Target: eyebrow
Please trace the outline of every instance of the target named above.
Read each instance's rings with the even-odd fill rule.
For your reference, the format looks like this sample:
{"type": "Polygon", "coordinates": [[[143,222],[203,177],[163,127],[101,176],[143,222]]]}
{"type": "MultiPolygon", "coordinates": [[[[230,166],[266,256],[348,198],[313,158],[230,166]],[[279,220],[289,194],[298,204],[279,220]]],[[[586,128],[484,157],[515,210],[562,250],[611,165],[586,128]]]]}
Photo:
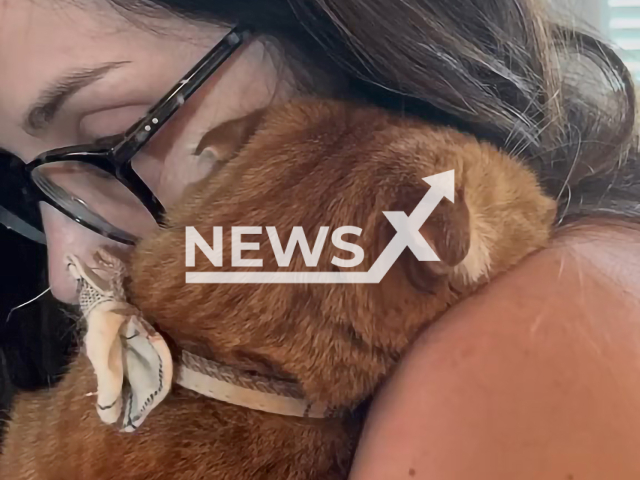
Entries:
{"type": "Polygon", "coordinates": [[[66,74],[44,89],[33,104],[29,107],[22,123],[22,127],[29,135],[36,136],[47,128],[54,120],[56,115],[70,98],[84,88],[103,78],[109,72],[131,62],[123,61],[106,63],[96,67],[80,69],[66,74]]]}

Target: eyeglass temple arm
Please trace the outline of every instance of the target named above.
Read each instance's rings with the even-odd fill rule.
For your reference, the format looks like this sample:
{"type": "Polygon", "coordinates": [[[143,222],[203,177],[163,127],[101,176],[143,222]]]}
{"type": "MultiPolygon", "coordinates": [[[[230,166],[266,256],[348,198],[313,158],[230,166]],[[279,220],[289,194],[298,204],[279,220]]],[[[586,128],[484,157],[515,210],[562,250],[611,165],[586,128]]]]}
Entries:
{"type": "Polygon", "coordinates": [[[250,28],[238,26],[231,31],[206,55],[192,69],[182,80],[153,107],[147,115],[133,126],[124,136],[121,142],[113,149],[114,159],[128,161],[140,150],[144,147],[149,140],[171,117],[238,48],[242,45],[252,32],[250,28]]]}
{"type": "Polygon", "coordinates": [[[32,226],[7,209],[0,205],[0,225],[3,225],[7,228],[31,240],[41,244],[46,245],[46,237],[43,232],[32,226]]]}

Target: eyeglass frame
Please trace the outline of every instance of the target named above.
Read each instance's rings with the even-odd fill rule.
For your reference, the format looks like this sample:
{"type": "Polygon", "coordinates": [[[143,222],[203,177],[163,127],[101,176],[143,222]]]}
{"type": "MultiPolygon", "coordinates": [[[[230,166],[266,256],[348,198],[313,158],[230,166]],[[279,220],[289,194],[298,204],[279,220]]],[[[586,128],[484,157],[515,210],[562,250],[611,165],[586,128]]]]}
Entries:
{"type": "Polygon", "coordinates": [[[125,133],[104,139],[95,144],[69,146],[45,152],[24,166],[25,182],[32,199],[37,202],[43,201],[84,227],[107,238],[124,244],[133,245],[134,241],[103,229],[84,220],[55,202],[33,181],[32,174],[34,170],[43,165],[66,161],[71,161],[87,164],[97,168],[110,175],[130,191],[142,204],[152,216],[158,225],[163,226],[165,209],[159,200],[133,168],[131,164],[135,155],[141,151],[151,139],[182,106],[233,54],[253,34],[253,29],[245,26],[236,26],[219,42],[158,102],[149,111],[145,116],[128,129],[125,133]]]}

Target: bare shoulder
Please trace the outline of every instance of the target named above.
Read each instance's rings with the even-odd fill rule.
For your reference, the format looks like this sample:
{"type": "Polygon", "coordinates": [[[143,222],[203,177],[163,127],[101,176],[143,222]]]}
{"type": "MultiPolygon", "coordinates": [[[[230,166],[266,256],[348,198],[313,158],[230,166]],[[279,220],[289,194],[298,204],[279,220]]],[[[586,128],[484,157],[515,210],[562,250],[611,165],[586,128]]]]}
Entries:
{"type": "Polygon", "coordinates": [[[640,231],[601,227],[573,232],[544,252],[536,254],[446,315],[436,327],[425,332],[379,397],[371,413],[352,472],[352,480],[403,479],[545,480],[640,479],[640,457],[636,451],[640,440],[640,231]]]}

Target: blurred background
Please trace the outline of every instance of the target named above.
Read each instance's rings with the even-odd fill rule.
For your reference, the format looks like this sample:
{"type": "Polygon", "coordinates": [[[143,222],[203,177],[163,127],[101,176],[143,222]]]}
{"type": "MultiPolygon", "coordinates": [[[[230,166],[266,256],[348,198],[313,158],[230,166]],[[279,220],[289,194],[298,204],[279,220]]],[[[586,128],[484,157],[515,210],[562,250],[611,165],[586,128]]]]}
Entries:
{"type": "Polygon", "coordinates": [[[573,22],[584,25],[617,47],[619,53],[636,79],[640,81],[640,0],[547,0],[557,9],[573,22]]]}

